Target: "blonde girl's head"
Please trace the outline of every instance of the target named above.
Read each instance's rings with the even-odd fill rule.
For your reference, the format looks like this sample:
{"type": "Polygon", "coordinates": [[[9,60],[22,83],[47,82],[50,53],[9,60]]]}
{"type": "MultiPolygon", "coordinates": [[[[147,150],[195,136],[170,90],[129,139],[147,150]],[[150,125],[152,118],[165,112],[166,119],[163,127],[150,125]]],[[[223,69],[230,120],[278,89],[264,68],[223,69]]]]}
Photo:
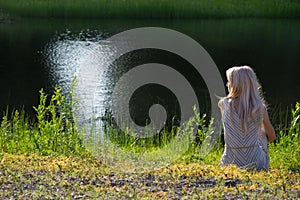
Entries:
{"type": "Polygon", "coordinates": [[[259,84],[255,73],[251,67],[247,66],[239,66],[230,68],[226,71],[227,81],[228,79],[227,85],[229,93],[225,98],[221,99],[219,104],[219,106],[224,99],[231,99],[230,104],[231,109],[236,109],[242,122],[242,126],[247,133],[247,122],[250,117],[259,117],[259,121],[262,122],[262,115],[264,107],[264,101],[261,95],[260,90],[261,88],[259,84]]]}

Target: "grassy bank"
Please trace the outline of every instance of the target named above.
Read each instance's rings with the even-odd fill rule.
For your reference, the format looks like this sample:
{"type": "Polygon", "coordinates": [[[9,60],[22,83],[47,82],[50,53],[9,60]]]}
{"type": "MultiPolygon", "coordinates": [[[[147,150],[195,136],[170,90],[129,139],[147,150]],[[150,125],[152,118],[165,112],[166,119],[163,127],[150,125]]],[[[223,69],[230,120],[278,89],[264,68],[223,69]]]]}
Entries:
{"type": "Polygon", "coordinates": [[[188,0],[190,1],[182,0],[116,0],[112,1],[102,0],[91,0],[87,1],[83,0],[29,0],[25,1],[19,0],[0,0],[0,8],[13,15],[25,17],[52,18],[137,18],[156,19],[160,18],[177,19],[206,18],[229,18],[246,17],[269,18],[300,18],[300,3],[295,0],[268,0],[264,1],[256,0],[188,0]]]}
{"type": "MultiPolygon", "coordinates": [[[[276,126],[278,137],[276,143],[269,144],[269,151],[271,162],[271,170],[267,172],[258,172],[240,169],[233,166],[221,168],[218,163],[223,149],[222,143],[218,143],[214,149],[204,158],[200,158],[198,151],[202,141],[194,142],[189,152],[173,163],[160,169],[146,170],[140,173],[129,173],[114,170],[107,165],[105,158],[94,157],[85,147],[82,142],[81,133],[76,127],[76,120],[70,118],[76,103],[71,96],[66,97],[60,94],[60,89],[56,89],[53,95],[47,97],[41,90],[40,95],[40,104],[35,107],[36,115],[36,120],[26,118],[26,114],[15,110],[12,115],[6,114],[1,121],[0,132],[0,199],[12,198],[25,199],[47,198],[54,199],[69,198],[76,199],[89,198],[126,199],[130,198],[137,199],[201,199],[205,198],[224,199],[243,198],[258,199],[295,199],[300,197],[300,103],[291,110],[291,121],[286,124],[281,124],[276,126]],[[281,130],[280,127],[287,127],[281,130]]],[[[122,141],[122,145],[127,145],[128,149],[132,149],[137,141],[132,139],[126,141],[122,141]]],[[[198,118],[199,124],[203,124],[204,118],[198,118]]],[[[200,137],[205,132],[200,132],[200,137]]]]}

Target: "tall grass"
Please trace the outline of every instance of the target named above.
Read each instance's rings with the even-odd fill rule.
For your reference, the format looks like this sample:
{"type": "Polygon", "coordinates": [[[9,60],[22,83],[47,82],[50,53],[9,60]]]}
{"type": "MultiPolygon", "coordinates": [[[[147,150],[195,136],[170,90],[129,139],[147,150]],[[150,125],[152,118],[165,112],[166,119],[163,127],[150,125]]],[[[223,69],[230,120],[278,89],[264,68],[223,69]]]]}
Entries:
{"type": "Polygon", "coordinates": [[[72,110],[72,101],[67,102],[66,97],[62,95],[60,89],[56,89],[51,98],[47,101],[47,97],[42,89],[40,92],[40,102],[38,106],[34,108],[36,112],[36,120],[29,119],[23,111],[14,110],[10,116],[7,111],[1,122],[0,129],[0,151],[13,154],[22,154],[33,153],[41,155],[51,155],[55,154],[72,155],[81,154],[85,152],[81,137],[79,132],[74,124],[74,121],[70,118],[72,110]]]}
{"type": "MultiPolygon", "coordinates": [[[[276,143],[272,143],[269,147],[271,161],[273,166],[277,168],[286,168],[290,170],[300,172],[300,104],[296,102],[295,108],[291,108],[291,120],[288,125],[286,129],[281,129],[281,130],[277,128],[277,139],[276,143]]],[[[282,127],[282,124],[276,126],[282,127]]]]}
{"type": "MultiPolygon", "coordinates": [[[[2,119],[0,126],[0,152],[15,154],[25,154],[54,155],[91,155],[89,150],[85,147],[82,136],[83,134],[76,128],[76,121],[71,117],[74,111],[75,103],[72,92],[67,97],[61,94],[61,89],[56,88],[53,95],[49,98],[41,89],[40,94],[40,104],[34,108],[36,112],[36,120],[27,118],[25,112],[16,110],[10,115],[7,112],[2,119]]],[[[291,110],[291,119],[287,125],[277,124],[276,127],[278,138],[276,142],[269,145],[269,153],[271,160],[271,167],[300,172],[300,104],[298,103],[291,110]],[[287,127],[281,130],[278,127],[287,127]]],[[[161,148],[165,145],[172,139],[176,131],[171,131],[171,135],[147,140],[136,137],[131,133],[129,138],[127,133],[122,133],[111,124],[106,130],[107,136],[111,141],[136,152],[148,147],[148,150],[161,148]]],[[[193,122],[198,126],[198,131],[194,132],[196,140],[192,142],[190,148],[183,158],[190,163],[200,159],[210,163],[218,163],[221,154],[223,150],[223,144],[220,138],[214,149],[206,158],[202,158],[198,153],[206,134],[206,128],[207,124],[205,115],[201,116],[197,112],[193,122]]]]}
{"type": "Polygon", "coordinates": [[[118,0],[111,1],[103,0],[88,0],[90,1],[81,0],[0,0],[0,7],[4,11],[16,15],[24,17],[69,18],[141,18],[154,19],[163,18],[176,19],[207,18],[224,18],[247,17],[285,18],[300,18],[300,2],[293,0],[267,0],[263,1],[259,0],[188,0],[118,0]]]}

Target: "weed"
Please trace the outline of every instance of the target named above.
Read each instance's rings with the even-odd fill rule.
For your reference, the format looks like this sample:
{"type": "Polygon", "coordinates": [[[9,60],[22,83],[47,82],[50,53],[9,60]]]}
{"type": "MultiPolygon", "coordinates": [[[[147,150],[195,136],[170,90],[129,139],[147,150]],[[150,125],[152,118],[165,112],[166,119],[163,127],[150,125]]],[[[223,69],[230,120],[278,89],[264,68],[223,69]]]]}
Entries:
{"type": "Polygon", "coordinates": [[[36,112],[36,120],[32,121],[26,117],[24,111],[15,110],[9,118],[8,113],[3,117],[0,128],[0,151],[15,154],[21,154],[36,153],[42,155],[60,154],[67,155],[81,154],[84,150],[84,149],[80,133],[77,129],[74,120],[70,118],[72,111],[72,102],[67,102],[66,97],[61,94],[61,89],[56,88],[50,100],[49,104],[47,104],[47,96],[41,89],[40,94],[40,102],[38,106],[34,108],[36,112]]]}

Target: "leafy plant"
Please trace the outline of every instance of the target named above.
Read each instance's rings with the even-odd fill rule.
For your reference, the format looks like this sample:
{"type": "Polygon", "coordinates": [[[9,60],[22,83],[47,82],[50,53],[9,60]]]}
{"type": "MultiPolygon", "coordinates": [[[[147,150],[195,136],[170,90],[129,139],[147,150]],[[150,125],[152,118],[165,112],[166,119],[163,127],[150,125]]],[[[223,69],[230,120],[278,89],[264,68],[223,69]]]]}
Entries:
{"type": "Polygon", "coordinates": [[[61,93],[61,89],[56,88],[53,94],[49,100],[43,90],[40,90],[40,101],[38,106],[33,108],[36,112],[36,120],[30,121],[25,115],[24,111],[19,112],[18,110],[15,110],[9,120],[8,114],[5,115],[2,120],[0,130],[0,150],[3,152],[22,154],[27,153],[37,153],[41,155],[60,154],[66,155],[79,154],[85,152],[80,132],[77,130],[75,122],[72,117],[73,108],[72,93],[71,93],[68,101],[61,93]]]}
{"type": "Polygon", "coordinates": [[[292,118],[292,119],[289,130],[289,134],[290,134],[294,137],[299,137],[300,133],[300,103],[298,102],[297,102],[294,109],[291,110],[292,118]]]}

